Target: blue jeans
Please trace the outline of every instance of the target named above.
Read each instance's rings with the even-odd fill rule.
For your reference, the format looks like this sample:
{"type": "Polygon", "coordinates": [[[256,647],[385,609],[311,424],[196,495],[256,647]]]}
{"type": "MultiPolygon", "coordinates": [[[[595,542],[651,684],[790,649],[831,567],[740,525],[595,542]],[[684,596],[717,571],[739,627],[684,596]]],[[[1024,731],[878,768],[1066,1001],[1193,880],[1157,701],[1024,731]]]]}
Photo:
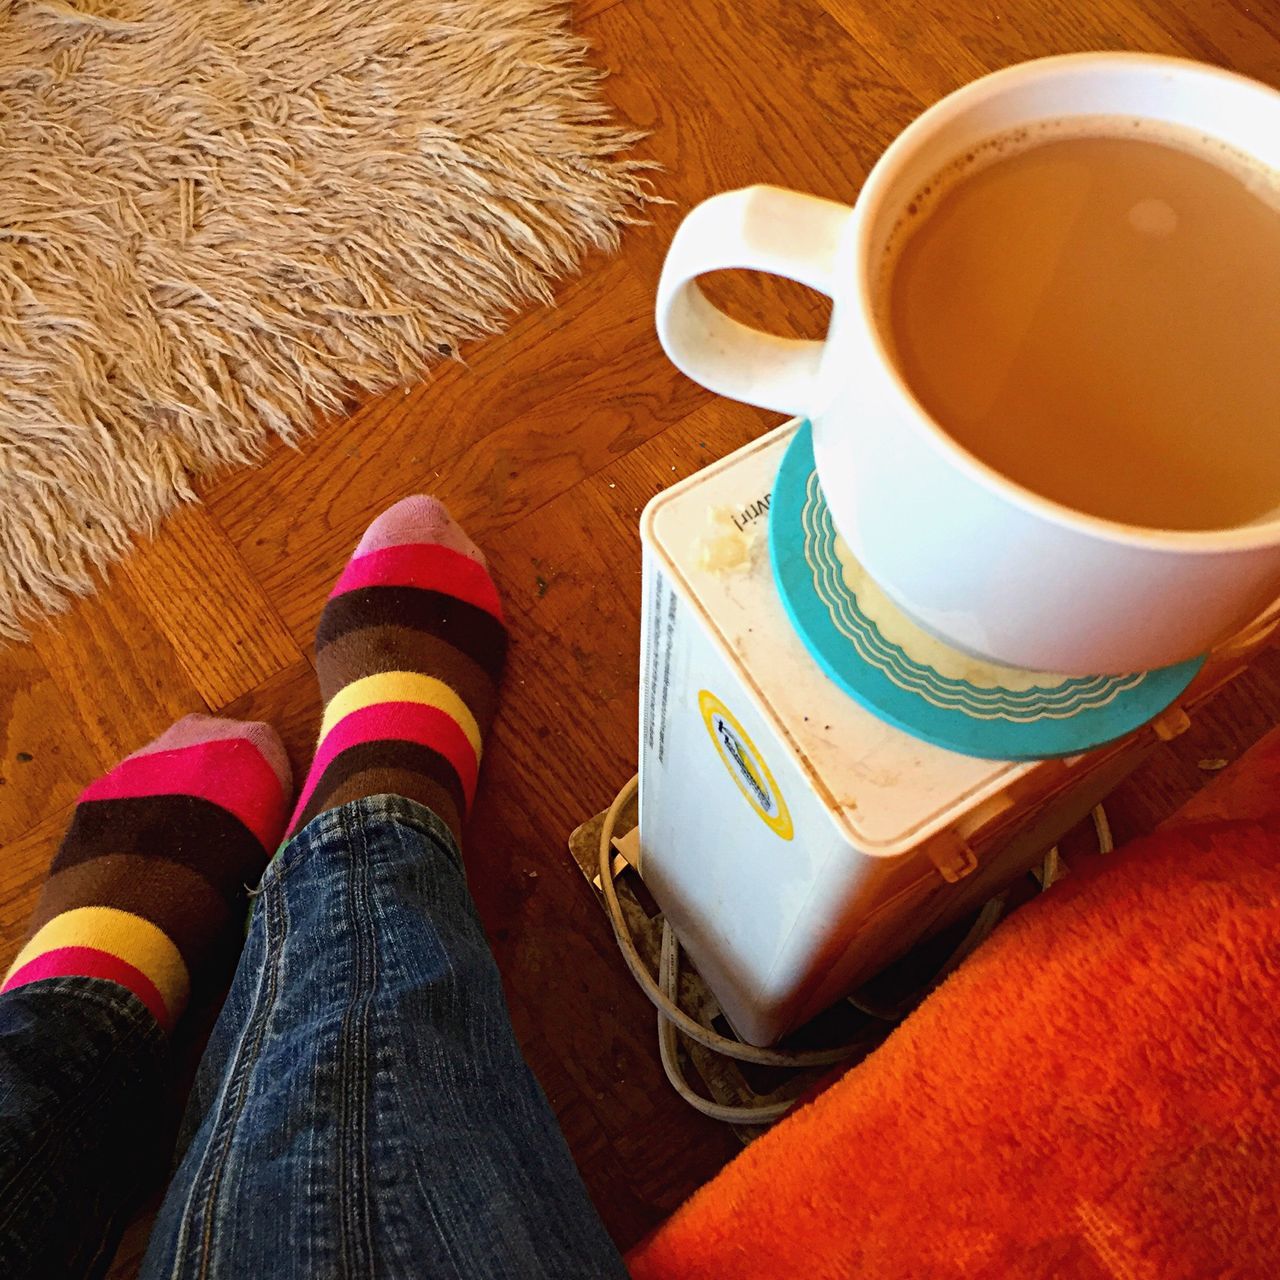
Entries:
{"type": "MultiPolygon", "coordinates": [[[[464,1277],[468,1280],[535,1280],[539,1277],[626,1277],[625,1268],[586,1195],[553,1116],[516,1043],[492,957],[468,893],[458,850],[444,825],[428,810],[401,797],[379,796],[321,814],[272,861],[256,894],[248,937],[233,984],[201,1063],[184,1120],[178,1163],[157,1220],[141,1274],[147,1278],[464,1277]]],[[[102,979],[63,978],[37,982],[0,996],[0,1274],[6,1278],[98,1275],[109,1259],[113,1234],[146,1177],[167,1076],[167,1045],[136,996],[102,979]]]]}

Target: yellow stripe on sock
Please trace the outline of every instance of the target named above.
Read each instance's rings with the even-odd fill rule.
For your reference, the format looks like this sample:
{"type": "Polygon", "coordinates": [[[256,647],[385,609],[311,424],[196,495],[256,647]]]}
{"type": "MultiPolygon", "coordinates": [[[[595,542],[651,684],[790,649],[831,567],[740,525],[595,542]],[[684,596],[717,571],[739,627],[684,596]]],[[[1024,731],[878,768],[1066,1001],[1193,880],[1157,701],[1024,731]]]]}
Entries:
{"type": "Polygon", "coordinates": [[[479,760],[482,750],[482,739],[479,725],[469,709],[452,687],[440,679],[415,672],[396,671],[374,674],[354,681],[338,691],[326,707],[320,733],[321,742],[336,724],[348,715],[375,704],[395,702],[410,702],[439,709],[454,719],[467,737],[479,760]]]}
{"type": "Polygon", "coordinates": [[[171,1016],[175,1020],[185,1006],[189,993],[189,975],[185,961],[171,938],[152,922],[133,913],[106,906],[86,906],[65,911],[46,923],[26,944],[9,969],[6,979],[39,955],[64,947],[89,947],[110,953],[144,973],[158,989],[171,1016]]]}

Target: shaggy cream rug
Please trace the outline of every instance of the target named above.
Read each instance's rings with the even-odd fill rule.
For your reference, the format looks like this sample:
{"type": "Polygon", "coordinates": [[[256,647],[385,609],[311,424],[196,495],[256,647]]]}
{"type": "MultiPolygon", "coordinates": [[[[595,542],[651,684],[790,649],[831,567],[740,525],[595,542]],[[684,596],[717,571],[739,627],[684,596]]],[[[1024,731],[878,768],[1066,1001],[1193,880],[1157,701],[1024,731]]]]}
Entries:
{"type": "Polygon", "coordinates": [[[520,303],[550,297],[549,283],[574,267],[588,246],[610,247],[647,198],[639,164],[621,157],[634,137],[609,123],[585,49],[570,31],[568,5],[550,0],[0,0],[0,637],[21,637],[24,620],[93,587],[93,571],[119,555],[212,468],[254,460],[271,434],[297,440],[319,411],[335,414],[357,397],[420,376],[428,359],[495,328],[520,303]]]}

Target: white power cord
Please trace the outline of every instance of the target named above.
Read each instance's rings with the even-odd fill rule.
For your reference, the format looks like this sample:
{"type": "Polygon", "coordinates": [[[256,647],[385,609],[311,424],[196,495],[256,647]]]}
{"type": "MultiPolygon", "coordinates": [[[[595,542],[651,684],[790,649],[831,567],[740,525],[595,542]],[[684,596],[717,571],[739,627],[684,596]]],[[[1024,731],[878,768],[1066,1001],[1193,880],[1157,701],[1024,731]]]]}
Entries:
{"type": "Polygon", "coordinates": [[[812,1051],[782,1051],[760,1048],[721,1036],[700,1024],[679,1008],[654,980],[641,958],[626,924],[613,882],[611,847],[619,813],[636,792],[639,775],[635,775],[623,786],[604,817],[599,844],[600,878],[608,914],[622,955],[635,980],[655,1007],[680,1031],[691,1039],[729,1057],[762,1065],[796,1068],[832,1065],[850,1056],[866,1045],[861,1041],[831,1049],[812,1051]]]}
{"type": "Polygon", "coordinates": [[[1093,809],[1091,813],[1095,829],[1099,853],[1105,855],[1114,851],[1114,841],[1107,814],[1102,804],[1098,804],[1093,809]]]}
{"type": "MultiPolygon", "coordinates": [[[[866,1037],[831,1049],[790,1051],[759,1048],[720,1035],[698,1022],[678,1006],[679,942],[667,921],[663,921],[658,980],[654,980],[637,949],[618,900],[612,865],[612,843],[621,811],[637,792],[638,773],[623,786],[604,815],[599,839],[599,877],[608,916],[623,959],[637,984],[657,1010],[659,1050],[664,1071],[673,1088],[687,1103],[711,1118],[734,1124],[771,1124],[792,1108],[794,1100],[754,1107],[734,1107],[714,1103],[693,1091],[679,1066],[677,1032],[730,1059],[768,1066],[796,1069],[830,1066],[857,1056],[868,1047],[866,1037]]],[[[1007,892],[988,901],[931,986],[951,972],[992,930],[1003,914],[1007,892]]],[[[1113,846],[1105,811],[1100,804],[1092,812],[1101,853],[1109,852],[1113,846]]],[[[899,1021],[916,1001],[899,1010],[883,1011],[852,1002],[861,1011],[886,1021],[899,1021]]],[[[1056,846],[1048,857],[1056,857],[1056,846]]]]}
{"type": "MultiPolygon", "coordinates": [[[[722,1122],[741,1124],[769,1124],[780,1118],[794,1105],[793,1100],[751,1107],[722,1105],[710,1101],[694,1091],[688,1083],[680,1064],[678,1052],[677,1027],[660,1007],[657,1012],[658,1039],[661,1062],[668,1080],[680,1097],[703,1114],[722,1122]]],[[[676,998],[678,977],[679,943],[669,925],[664,921],[662,933],[659,974],[659,987],[674,1005],[676,998]]]]}
{"type": "Polygon", "coordinates": [[[834,1065],[866,1050],[866,1039],[829,1049],[812,1051],[785,1051],[759,1048],[719,1035],[692,1018],[676,1004],[679,944],[669,925],[664,921],[658,983],[652,977],[637,949],[622,912],[613,881],[611,849],[620,812],[637,791],[638,775],[634,775],[622,788],[604,816],[599,845],[600,881],[607,911],[619,949],[634,979],[657,1010],[660,1057],[669,1082],[681,1097],[698,1111],[722,1122],[742,1124],[771,1124],[794,1106],[793,1100],[756,1107],[731,1107],[711,1102],[694,1092],[683,1075],[678,1062],[676,1032],[726,1057],[755,1064],[793,1069],[834,1065]]]}

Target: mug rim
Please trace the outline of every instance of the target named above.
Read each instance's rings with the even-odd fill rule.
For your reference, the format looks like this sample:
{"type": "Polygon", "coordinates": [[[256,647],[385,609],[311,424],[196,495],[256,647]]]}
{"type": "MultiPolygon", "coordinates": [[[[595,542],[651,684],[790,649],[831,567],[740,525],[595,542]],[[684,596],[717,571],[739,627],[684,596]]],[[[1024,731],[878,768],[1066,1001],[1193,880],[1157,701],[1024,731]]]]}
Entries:
{"type": "Polygon", "coordinates": [[[903,168],[942,123],[996,90],[1040,77],[1044,72],[1103,65],[1145,73],[1174,72],[1243,85],[1272,97],[1280,118],[1280,90],[1253,78],[1193,59],[1141,52],[1103,51],[1055,55],[1023,61],[987,74],[956,89],[927,108],[896,137],[872,167],[855,201],[853,249],[856,265],[853,302],[872,342],[882,373],[910,410],[911,429],[924,431],[943,448],[952,463],[977,482],[1029,513],[1076,532],[1089,533],[1109,542],[1150,549],[1207,554],[1268,549],[1280,545],[1280,494],[1276,514],[1259,523],[1197,530],[1178,530],[1129,523],[1088,514],[1030,489],[979,458],[954,438],[921,403],[898,367],[873,309],[871,267],[874,257],[871,235],[877,208],[886,198],[903,168]]]}

